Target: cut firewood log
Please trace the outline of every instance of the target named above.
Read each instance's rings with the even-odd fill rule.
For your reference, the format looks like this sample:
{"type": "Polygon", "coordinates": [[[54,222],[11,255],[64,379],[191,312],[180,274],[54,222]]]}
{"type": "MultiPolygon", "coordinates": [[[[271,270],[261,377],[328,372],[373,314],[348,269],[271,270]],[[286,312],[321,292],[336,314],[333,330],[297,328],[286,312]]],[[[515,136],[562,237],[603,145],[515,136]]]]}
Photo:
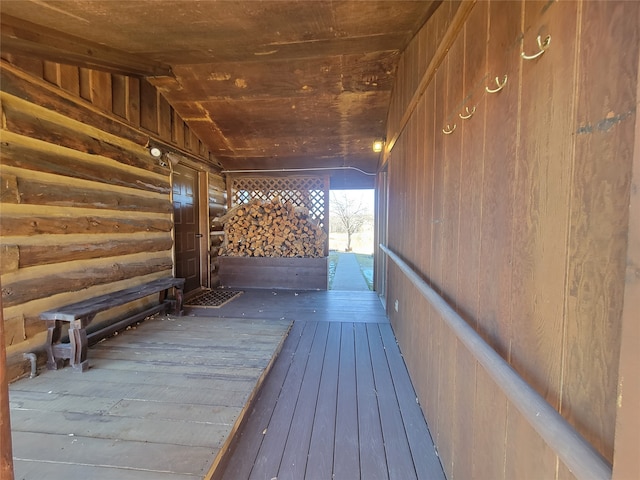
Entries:
{"type": "Polygon", "coordinates": [[[224,235],[225,239],[218,254],[230,256],[307,257],[324,257],[325,245],[327,236],[319,225],[320,221],[310,216],[308,209],[301,207],[296,207],[289,202],[283,203],[278,197],[269,202],[264,202],[256,200],[235,207],[222,217],[214,219],[218,223],[224,220],[224,235]]]}
{"type": "Polygon", "coordinates": [[[230,209],[223,215],[219,217],[215,217],[212,221],[212,226],[221,225],[227,222],[227,220],[236,214],[236,212],[244,205],[239,205],[230,209]]]}

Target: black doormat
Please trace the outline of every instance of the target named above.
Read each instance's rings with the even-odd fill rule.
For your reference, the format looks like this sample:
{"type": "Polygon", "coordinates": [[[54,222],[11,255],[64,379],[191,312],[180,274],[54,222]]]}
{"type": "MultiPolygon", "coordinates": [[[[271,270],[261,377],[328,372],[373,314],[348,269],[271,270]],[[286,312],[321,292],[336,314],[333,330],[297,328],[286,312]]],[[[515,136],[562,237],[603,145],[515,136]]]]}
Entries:
{"type": "Polygon", "coordinates": [[[190,307],[213,308],[219,308],[243,293],[242,291],[226,290],[209,290],[196,295],[192,298],[185,301],[185,306],[190,307]]]}

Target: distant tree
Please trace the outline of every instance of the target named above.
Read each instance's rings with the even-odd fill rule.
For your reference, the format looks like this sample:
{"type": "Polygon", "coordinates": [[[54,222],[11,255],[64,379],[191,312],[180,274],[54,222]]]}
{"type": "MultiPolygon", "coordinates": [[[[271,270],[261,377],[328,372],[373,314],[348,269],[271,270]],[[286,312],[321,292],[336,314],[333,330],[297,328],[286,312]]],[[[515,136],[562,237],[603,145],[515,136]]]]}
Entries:
{"type": "Polygon", "coordinates": [[[331,192],[331,198],[330,209],[341,224],[347,234],[347,245],[346,252],[352,251],[351,244],[352,235],[360,231],[363,226],[366,222],[368,217],[367,214],[368,212],[367,205],[360,200],[355,202],[344,193],[338,194],[331,192]]]}

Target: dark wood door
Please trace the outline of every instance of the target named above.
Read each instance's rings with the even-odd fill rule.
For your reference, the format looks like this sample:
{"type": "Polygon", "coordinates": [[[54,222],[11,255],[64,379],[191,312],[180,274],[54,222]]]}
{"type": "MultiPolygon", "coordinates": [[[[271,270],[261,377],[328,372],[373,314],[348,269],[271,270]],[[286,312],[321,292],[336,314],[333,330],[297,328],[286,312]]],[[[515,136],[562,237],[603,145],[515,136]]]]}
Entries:
{"type": "Polygon", "coordinates": [[[196,171],[181,165],[177,165],[173,173],[173,197],[175,240],[176,266],[176,276],[185,278],[185,293],[201,287],[200,257],[200,240],[198,208],[198,180],[196,171]]]}

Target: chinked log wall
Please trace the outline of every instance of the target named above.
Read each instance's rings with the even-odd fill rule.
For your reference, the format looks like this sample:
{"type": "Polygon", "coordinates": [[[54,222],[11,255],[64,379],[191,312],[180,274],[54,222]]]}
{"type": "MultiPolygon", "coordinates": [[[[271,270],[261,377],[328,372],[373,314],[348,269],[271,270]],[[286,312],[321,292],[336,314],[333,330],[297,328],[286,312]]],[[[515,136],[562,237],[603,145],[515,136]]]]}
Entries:
{"type": "MultiPolygon", "coordinates": [[[[513,368],[582,434],[608,462],[613,462],[621,330],[624,297],[630,186],[636,116],[640,5],[636,2],[568,2],[494,1],[490,2],[444,2],[402,55],[388,119],[386,162],[389,182],[388,247],[419,273],[513,368]],[[536,60],[521,60],[521,51],[536,52],[538,37],[552,36],[548,50],[536,60]],[[507,75],[507,83],[499,93],[488,93],[485,87],[495,90],[507,75]]],[[[387,293],[390,317],[449,479],[575,478],[547,445],[395,263],[388,261],[387,293]]]]}
{"type": "MultiPolygon", "coordinates": [[[[209,219],[211,220],[224,215],[227,210],[227,189],[225,180],[219,175],[209,175],[209,219]]],[[[224,233],[222,224],[213,224],[209,221],[210,226],[210,281],[211,287],[219,286],[220,282],[219,273],[219,252],[224,240],[224,233]]]]}
{"type": "MultiPolygon", "coordinates": [[[[2,302],[4,309],[5,337],[9,355],[38,347],[45,339],[44,325],[37,317],[41,311],[172,274],[172,210],[169,166],[162,166],[151,158],[145,146],[149,138],[160,140],[211,166],[208,152],[153,87],[143,80],[50,63],[14,57],[2,62],[0,95],[2,112],[0,247],[2,258],[2,302]]],[[[222,180],[212,173],[209,182],[211,210],[225,201],[215,194],[225,188],[222,180]]],[[[126,313],[124,308],[108,312],[93,322],[108,321],[126,313]]],[[[15,365],[9,378],[20,374],[22,365],[15,365]]]]}

